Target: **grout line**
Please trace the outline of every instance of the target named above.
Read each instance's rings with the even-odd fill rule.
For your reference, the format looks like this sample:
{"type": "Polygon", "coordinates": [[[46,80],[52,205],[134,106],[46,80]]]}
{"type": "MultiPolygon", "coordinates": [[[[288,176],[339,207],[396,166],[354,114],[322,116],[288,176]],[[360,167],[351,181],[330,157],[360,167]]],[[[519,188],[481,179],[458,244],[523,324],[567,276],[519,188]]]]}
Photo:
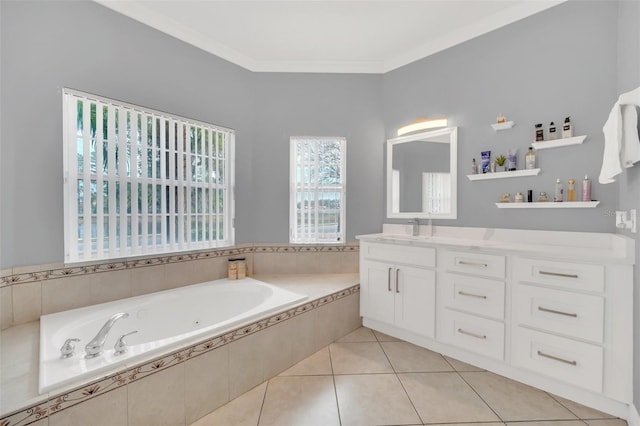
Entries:
{"type": "MultiPolygon", "coordinates": [[[[487,406],[498,418],[500,421],[506,424],[506,420],[504,420],[478,392],[462,375],[461,372],[455,371],[458,375],[471,389],[487,406]]],[[[485,372],[476,372],[479,373],[487,373],[485,372]]]]}
{"type": "Polygon", "coordinates": [[[332,359],[331,350],[330,348],[331,344],[327,345],[327,347],[329,354],[329,358],[331,369],[331,375],[333,383],[334,389],[334,393],[336,404],[339,424],[342,425],[342,421],[340,411],[339,401],[337,393],[337,389],[335,381],[335,376],[332,359]]]}
{"type": "Polygon", "coordinates": [[[256,425],[257,426],[259,425],[261,417],[265,402],[269,384],[270,380],[269,379],[266,383],[265,390],[263,395],[262,402],[260,407],[260,411],[256,425]]]}

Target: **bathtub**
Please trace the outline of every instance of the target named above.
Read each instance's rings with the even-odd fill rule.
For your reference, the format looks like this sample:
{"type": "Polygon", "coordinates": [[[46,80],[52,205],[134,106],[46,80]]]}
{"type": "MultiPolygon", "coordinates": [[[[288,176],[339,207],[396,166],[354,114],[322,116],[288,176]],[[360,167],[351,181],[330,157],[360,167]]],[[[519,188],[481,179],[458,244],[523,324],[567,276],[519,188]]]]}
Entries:
{"type": "Polygon", "coordinates": [[[128,368],[157,356],[169,353],[189,344],[204,340],[234,329],[245,323],[276,312],[299,303],[308,297],[250,278],[239,280],[223,279],[86,307],[42,316],[40,322],[39,392],[44,393],[68,385],[85,382],[128,368]],[[117,312],[125,312],[130,315],[115,322],[108,336],[101,355],[90,359],[85,358],[85,345],[95,336],[106,321],[117,312]],[[68,338],[79,338],[74,355],[62,360],[60,349],[68,338]],[[115,356],[114,345],[119,336],[134,330],[138,332],[125,337],[128,351],[121,355],[115,356]]]}

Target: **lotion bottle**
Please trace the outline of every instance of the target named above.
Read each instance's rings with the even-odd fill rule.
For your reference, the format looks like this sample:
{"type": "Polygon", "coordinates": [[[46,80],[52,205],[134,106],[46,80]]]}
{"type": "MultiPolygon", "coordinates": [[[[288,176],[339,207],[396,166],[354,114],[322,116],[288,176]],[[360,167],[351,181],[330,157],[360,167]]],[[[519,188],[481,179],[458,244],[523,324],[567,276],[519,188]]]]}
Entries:
{"type": "Polygon", "coordinates": [[[553,140],[557,139],[557,134],[556,127],[554,123],[555,122],[550,122],[548,130],[549,136],[549,140],[553,140]]]}
{"type": "Polygon", "coordinates": [[[582,182],[582,201],[588,201],[586,202],[592,201],[591,188],[591,180],[585,174],[585,178],[582,182]]]}
{"type": "Polygon", "coordinates": [[[529,147],[528,151],[525,157],[525,168],[528,169],[535,169],[536,167],[536,156],[533,147],[529,147]]]}
{"type": "Polygon", "coordinates": [[[555,184],[555,187],[554,202],[563,202],[564,194],[564,190],[563,185],[558,177],[555,184]]]}
{"type": "Polygon", "coordinates": [[[571,122],[570,121],[570,117],[566,117],[563,124],[562,129],[562,138],[569,138],[573,137],[573,127],[571,122]]]}
{"type": "Polygon", "coordinates": [[[473,158],[471,168],[471,172],[472,174],[476,174],[478,173],[478,169],[477,164],[475,158],[473,158]]]}

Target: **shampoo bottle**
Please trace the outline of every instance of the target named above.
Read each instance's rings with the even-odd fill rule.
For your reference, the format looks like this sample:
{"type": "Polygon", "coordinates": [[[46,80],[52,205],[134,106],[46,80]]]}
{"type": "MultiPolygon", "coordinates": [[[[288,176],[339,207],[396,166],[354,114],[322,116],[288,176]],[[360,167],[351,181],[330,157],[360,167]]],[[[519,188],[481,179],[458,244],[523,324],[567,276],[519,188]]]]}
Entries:
{"type": "Polygon", "coordinates": [[[592,201],[591,188],[591,181],[588,177],[586,175],[582,183],[582,201],[592,201]]]}
{"type": "Polygon", "coordinates": [[[564,194],[564,190],[563,185],[560,180],[559,178],[556,180],[555,187],[554,202],[563,202],[564,194]]]}
{"type": "Polygon", "coordinates": [[[535,169],[536,167],[536,156],[533,147],[529,147],[528,151],[525,157],[525,168],[528,169],[535,169]]]}
{"type": "Polygon", "coordinates": [[[548,129],[549,136],[549,140],[553,140],[557,139],[557,134],[556,127],[554,123],[555,122],[551,122],[548,129]]]}
{"type": "Polygon", "coordinates": [[[477,164],[475,158],[473,158],[471,168],[471,172],[472,174],[476,174],[478,173],[478,169],[477,164]]]}
{"type": "Polygon", "coordinates": [[[544,132],[542,123],[538,123],[540,124],[535,124],[535,140],[536,142],[540,141],[544,141],[544,132]]]}

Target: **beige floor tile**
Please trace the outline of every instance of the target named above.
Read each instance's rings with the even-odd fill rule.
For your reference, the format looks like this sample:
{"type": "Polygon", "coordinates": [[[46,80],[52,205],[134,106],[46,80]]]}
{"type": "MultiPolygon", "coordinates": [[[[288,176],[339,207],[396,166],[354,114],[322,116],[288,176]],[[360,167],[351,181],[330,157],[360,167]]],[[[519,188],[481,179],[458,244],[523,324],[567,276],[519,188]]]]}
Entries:
{"type": "Polygon", "coordinates": [[[353,343],[332,343],[329,347],[334,374],[352,374],[375,373],[392,373],[393,370],[388,360],[379,343],[375,342],[355,342],[353,343]]]}
{"type": "Polygon", "coordinates": [[[324,347],[324,348],[312,355],[299,362],[281,374],[281,376],[319,375],[332,375],[332,370],[330,356],[328,347],[324,347]]]}
{"type": "Polygon", "coordinates": [[[439,354],[428,349],[422,348],[407,342],[381,342],[380,344],[386,354],[394,369],[397,373],[410,372],[433,372],[454,371],[450,364],[439,354]]]}
{"type": "Polygon", "coordinates": [[[257,426],[267,386],[265,382],[226,404],[210,414],[191,424],[191,426],[226,426],[230,425],[237,426],[257,426]]]}
{"type": "Polygon", "coordinates": [[[482,400],[466,382],[456,373],[406,373],[397,375],[424,423],[432,423],[470,422],[491,421],[500,421],[496,415],[482,400]]]}
{"type": "Polygon", "coordinates": [[[573,414],[545,392],[523,384],[489,372],[461,372],[461,376],[476,390],[480,396],[504,421],[549,420],[572,420],[577,418],[573,414]]]}
{"type": "Polygon", "coordinates": [[[585,426],[584,422],[580,420],[576,420],[556,421],[551,420],[549,421],[544,421],[522,422],[507,422],[506,425],[509,426],[585,426]]]}
{"type": "Polygon", "coordinates": [[[566,399],[556,395],[550,395],[555,399],[563,405],[579,418],[582,419],[608,419],[615,418],[617,417],[594,409],[580,404],[576,402],[566,399]]]}
{"type": "Polygon", "coordinates": [[[337,342],[376,342],[377,340],[371,329],[365,327],[361,327],[343,337],[337,340],[337,342]]]}
{"type": "Polygon", "coordinates": [[[625,420],[619,419],[604,419],[600,420],[584,420],[585,423],[590,426],[627,426],[628,424],[625,420]]]}
{"type": "Polygon", "coordinates": [[[270,380],[268,384],[263,406],[260,417],[259,425],[270,425],[281,426],[290,425],[294,426],[298,425],[319,426],[340,425],[333,381],[332,376],[297,376],[293,377],[277,377],[270,380]]]}
{"type": "Polygon", "coordinates": [[[486,371],[483,369],[475,366],[458,360],[447,356],[443,356],[452,366],[456,371],[475,371],[477,372],[482,371],[486,371]]]}
{"type": "Polygon", "coordinates": [[[373,330],[373,332],[378,341],[382,342],[385,341],[390,341],[394,342],[401,341],[401,340],[383,333],[373,330]]]}
{"type": "Polygon", "coordinates": [[[343,426],[358,425],[395,425],[420,424],[420,419],[395,374],[372,374],[370,375],[351,375],[335,376],[335,383],[341,421],[343,426]]]}

